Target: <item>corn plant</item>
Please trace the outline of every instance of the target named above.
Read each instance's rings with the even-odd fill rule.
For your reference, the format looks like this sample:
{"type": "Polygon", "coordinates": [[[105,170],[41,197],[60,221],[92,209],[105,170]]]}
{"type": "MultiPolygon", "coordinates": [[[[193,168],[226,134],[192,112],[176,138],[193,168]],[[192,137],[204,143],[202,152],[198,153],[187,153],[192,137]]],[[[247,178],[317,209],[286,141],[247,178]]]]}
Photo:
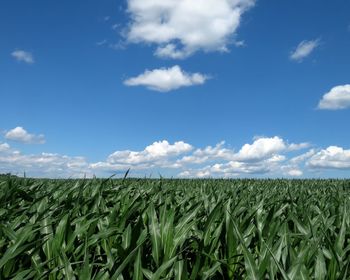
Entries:
{"type": "Polygon", "coordinates": [[[207,279],[350,279],[350,180],[238,180],[118,179],[64,180],[34,179],[6,176],[0,179],[0,279],[134,279],[173,279],[184,280],[207,279]]]}

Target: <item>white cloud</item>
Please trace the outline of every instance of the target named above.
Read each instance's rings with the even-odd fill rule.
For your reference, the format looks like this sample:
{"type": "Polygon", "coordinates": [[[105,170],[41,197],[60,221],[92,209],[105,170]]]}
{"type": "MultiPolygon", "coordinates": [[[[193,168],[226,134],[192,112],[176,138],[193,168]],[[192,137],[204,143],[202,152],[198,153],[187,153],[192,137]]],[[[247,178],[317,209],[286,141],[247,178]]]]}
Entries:
{"type": "Polygon", "coordinates": [[[142,74],[136,77],[128,79],[124,82],[125,85],[130,86],[144,86],[150,89],[162,92],[165,92],[177,89],[181,87],[185,87],[190,86],[203,84],[208,78],[208,76],[198,73],[187,73],[183,71],[180,67],[176,65],[170,68],[164,68],[151,70],[147,70],[142,74]]]}
{"type": "Polygon", "coordinates": [[[11,53],[11,54],[16,60],[20,62],[24,62],[28,64],[33,64],[35,62],[32,54],[29,52],[22,50],[16,50],[11,53]]]}
{"type": "Polygon", "coordinates": [[[106,162],[99,162],[91,164],[90,167],[95,170],[101,169],[104,170],[124,170],[130,168],[137,170],[143,170],[155,167],[166,168],[177,168],[178,166],[171,159],[185,153],[190,152],[193,148],[191,145],[181,141],[176,142],[172,144],[165,140],[156,142],[148,146],[142,151],[133,151],[127,150],[121,151],[117,151],[113,153],[107,158],[106,162]]]}
{"type": "Polygon", "coordinates": [[[130,42],[138,43],[142,42],[147,43],[156,44],[158,47],[155,53],[158,57],[185,58],[199,50],[208,51],[227,51],[227,46],[234,37],[241,21],[242,14],[254,5],[255,0],[128,0],[128,12],[131,18],[128,30],[126,36],[130,42]]]}
{"type": "Polygon", "coordinates": [[[8,151],[10,148],[9,144],[5,143],[0,143],[0,152],[8,151]]]}
{"type": "Polygon", "coordinates": [[[275,136],[270,138],[266,137],[255,138],[252,144],[246,144],[236,153],[231,149],[223,148],[224,142],[219,143],[214,147],[209,146],[203,149],[198,149],[190,155],[184,157],[176,162],[185,169],[177,175],[181,177],[234,177],[242,175],[247,176],[267,174],[274,174],[279,177],[284,175],[288,176],[302,176],[303,174],[298,165],[301,161],[291,162],[285,154],[310,147],[310,143],[291,144],[279,137],[275,136]],[[211,163],[203,167],[199,165],[211,163]],[[195,164],[199,168],[193,167],[195,164]]]}
{"type": "Polygon", "coordinates": [[[182,50],[178,50],[176,45],[174,44],[168,44],[162,47],[158,47],[155,52],[155,55],[159,57],[165,57],[175,59],[181,59],[189,55],[190,53],[182,50]]]}
{"type": "Polygon", "coordinates": [[[261,138],[257,139],[251,144],[245,144],[235,156],[237,160],[242,161],[257,161],[265,159],[275,155],[278,153],[283,151],[287,149],[287,145],[284,140],[276,136],[272,138],[261,138]]]}
{"type": "Polygon", "coordinates": [[[307,161],[307,165],[312,168],[331,169],[350,169],[350,150],[345,150],[341,147],[333,146],[331,146],[326,149],[324,149],[318,152],[314,155],[307,161]]]}
{"type": "Polygon", "coordinates": [[[309,56],[319,45],[320,44],[320,40],[318,39],[314,40],[308,41],[302,41],[297,47],[290,55],[290,59],[296,61],[300,62],[305,58],[309,56]]]}
{"type": "Polygon", "coordinates": [[[197,149],[191,154],[185,156],[177,161],[178,165],[185,170],[179,173],[180,177],[233,177],[241,175],[274,173],[280,176],[284,174],[291,176],[297,176],[290,174],[294,169],[294,174],[298,173],[295,170],[299,170],[297,164],[287,166],[283,163],[289,161],[285,154],[294,151],[304,149],[310,146],[310,143],[290,144],[278,136],[269,138],[265,137],[255,138],[252,144],[245,144],[236,154],[233,149],[229,149],[224,147],[225,142],[220,142],[214,147],[209,146],[203,149],[197,149]],[[211,164],[204,167],[200,167],[204,164],[211,164]],[[194,166],[200,166],[196,169],[194,166]]]}
{"type": "Polygon", "coordinates": [[[151,145],[146,147],[144,151],[153,157],[162,157],[172,155],[178,155],[188,151],[192,150],[192,146],[182,141],[176,142],[172,145],[168,143],[170,142],[164,140],[163,141],[155,142],[151,145]]]}
{"type": "Polygon", "coordinates": [[[90,162],[81,156],[71,156],[52,153],[25,154],[13,149],[6,143],[0,143],[0,173],[21,173],[25,171],[29,176],[46,177],[81,177],[85,175],[91,177],[94,173],[98,176],[104,176],[116,173],[124,172],[130,168],[132,176],[144,176],[151,173],[158,174],[178,175],[180,177],[214,177],[219,178],[248,177],[301,177],[306,172],[312,172],[323,169],[350,169],[350,150],[346,150],[340,147],[333,146],[320,150],[312,149],[304,153],[295,156],[296,148],[304,149],[306,145],[302,144],[290,144],[282,138],[276,136],[272,137],[255,138],[250,144],[245,144],[236,152],[232,149],[226,147],[223,141],[214,146],[194,149],[193,145],[180,141],[170,143],[166,140],[155,142],[138,151],[124,150],[117,151],[108,156],[104,161],[96,162],[90,162]]]}
{"type": "Polygon", "coordinates": [[[264,161],[257,163],[249,163],[234,161],[229,161],[227,162],[219,163],[215,163],[211,165],[206,166],[193,169],[188,169],[184,171],[179,173],[178,176],[183,177],[195,178],[196,177],[217,177],[221,178],[236,177],[242,175],[248,176],[265,174],[271,172],[276,168],[277,164],[272,162],[264,161]]]}
{"type": "Polygon", "coordinates": [[[303,175],[303,172],[301,170],[297,169],[292,169],[290,170],[286,173],[290,176],[295,177],[299,177],[303,175]]]}
{"type": "Polygon", "coordinates": [[[142,151],[128,151],[130,150],[122,151],[117,151],[110,155],[107,161],[114,164],[118,163],[119,164],[134,164],[132,165],[150,162],[154,162],[160,160],[167,159],[168,157],[175,156],[191,151],[194,148],[190,145],[182,141],[175,142],[174,144],[170,144],[168,141],[164,140],[163,141],[155,142],[147,147],[142,151]]]}
{"type": "Polygon", "coordinates": [[[11,140],[25,143],[30,144],[44,144],[45,142],[45,138],[43,134],[37,135],[28,133],[24,128],[19,126],[9,131],[5,134],[5,138],[9,140],[11,140]]]}
{"type": "Polygon", "coordinates": [[[293,164],[297,164],[301,163],[305,161],[311,157],[316,153],[316,150],[314,149],[312,149],[307,152],[303,154],[296,156],[290,159],[290,162],[293,164]]]}
{"type": "Polygon", "coordinates": [[[215,147],[209,146],[208,146],[203,149],[197,149],[194,153],[195,156],[210,156],[216,158],[226,158],[232,155],[233,150],[227,149],[228,148],[224,148],[225,142],[226,141],[220,141],[215,147]]]}
{"type": "Polygon", "coordinates": [[[26,172],[29,176],[42,177],[63,178],[74,177],[93,176],[89,171],[87,161],[82,157],[74,157],[50,153],[30,154],[23,154],[17,150],[8,149],[5,151],[0,151],[0,173],[7,173],[9,172],[15,174],[26,172]]]}
{"type": "Polygon", "coordinates": [[[338,110],[343,109],[350,108],[350,84],[346,84],[348,85],[335,86],[337,87],[332,88],[330,92],[326,93],[320,101],[318,105],[319,110],[320,109],[333,110],[338,110]]]}
{"type": "Polygon", "coordinates": [[[266,160],[266,162],[272,163],[276,163],[281,162],[286,160],[286,156],[277,154],[278,155],[274,155],[266,160]]]}
{"type": "Polygon", "coordinates": [[[295,151],[305,149],[310,147],[311,145],[310,143],[306,142],[302,143],[298,143],[298,144],[293,143],[288,146],[288,150],[291,151],[295,151]]]}
{"type": "Polygon", "coordinates": [[[228,174],[234,174],[232,175],[239,174],[261,174],[268,173],[271,169],[269,165],[267,162],[253,163],[248,163],[236,161],[230,161],[227,163],[220,163],[214,164],[211,168],[211,172],[219,174],[222,173],[227,175],[228,174]]]}
{"type": "Polygon", "coordinates": [[[195,164],[200,164],[211,161],[220,159],[227,160],[231,159],[234,155],[234,151],[229,149],[225,148],[224,147],[225,142],[223,141],[219,143],[214,147],[210,146],[208,146],[203,149],[198,149],[193,152],[193,154],[185,156],[177,161],[178,165],[195,164]]]}

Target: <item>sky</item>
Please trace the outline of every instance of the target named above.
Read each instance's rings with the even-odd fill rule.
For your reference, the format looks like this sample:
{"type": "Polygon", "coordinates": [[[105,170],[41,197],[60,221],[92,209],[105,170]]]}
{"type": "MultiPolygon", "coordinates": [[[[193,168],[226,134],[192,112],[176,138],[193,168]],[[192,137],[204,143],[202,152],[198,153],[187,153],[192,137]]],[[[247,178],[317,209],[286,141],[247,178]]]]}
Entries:
{"type": "Polygon", "coordinates": [[[129,169],[132,176],[197,178],[201,177],[236,178],[246,177],[259,178],[350,178],[350,2],[346,0],[285,0],[119,0],[31,1],[5,0],[0,2],[0,173],[56,178],[122,175],[129,169]]]}

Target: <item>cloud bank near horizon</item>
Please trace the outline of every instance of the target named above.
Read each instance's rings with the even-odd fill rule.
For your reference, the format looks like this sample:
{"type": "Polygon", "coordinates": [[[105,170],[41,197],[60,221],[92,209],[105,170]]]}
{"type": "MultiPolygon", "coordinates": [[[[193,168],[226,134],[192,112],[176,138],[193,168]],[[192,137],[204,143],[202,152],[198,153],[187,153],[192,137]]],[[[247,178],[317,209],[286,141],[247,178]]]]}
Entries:
{"type": "Polygon", "coordinates": [[[318,172],[326,170],[350,170],[350,150],[342,147],[332,146],[325,148],[313,148],[309,142],[297,143],[292,143],[278,136],[253,138],[252,142],[244,144],[238,149],[228,148],[224,141],[220,142],[213,146],[198,148],[184,141],[177,141],[172,143],[166,140],[157,141],[147,146],[142,151],[120,150],[111,153],[105,160],[97,162],[89,162],[87,158],[82,156],[73,156],[50,153],[26,154],[16,149],[6,142],[0,142],[0,173],[6,173],[21,174],[25,171],[29,176],[42,177],[91,177],[95,175],[104,177],[114,174],[120,174],[131,168],[131,175],[144,177],[152,173],[170,174],[175,177],[188,178],[204,178],[208,177],[219,178],[253,177],[257,176],[282,177],[302,177],[307,173],[318,172]]]}

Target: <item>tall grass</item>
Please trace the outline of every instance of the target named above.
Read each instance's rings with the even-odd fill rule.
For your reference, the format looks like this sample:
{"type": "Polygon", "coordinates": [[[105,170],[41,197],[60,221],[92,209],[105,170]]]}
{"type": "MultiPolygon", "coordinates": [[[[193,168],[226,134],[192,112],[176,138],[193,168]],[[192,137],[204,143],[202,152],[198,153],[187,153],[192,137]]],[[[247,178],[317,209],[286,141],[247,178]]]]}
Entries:
{"type": "Polygon", "coordinates": [[[135,179],[117,180],[108,179],[80,180],[39,180],[8,177],[0,180],[0,279],[169,279],[350,279],[350,181],[326,180],[140,180],[135,179]]]}

